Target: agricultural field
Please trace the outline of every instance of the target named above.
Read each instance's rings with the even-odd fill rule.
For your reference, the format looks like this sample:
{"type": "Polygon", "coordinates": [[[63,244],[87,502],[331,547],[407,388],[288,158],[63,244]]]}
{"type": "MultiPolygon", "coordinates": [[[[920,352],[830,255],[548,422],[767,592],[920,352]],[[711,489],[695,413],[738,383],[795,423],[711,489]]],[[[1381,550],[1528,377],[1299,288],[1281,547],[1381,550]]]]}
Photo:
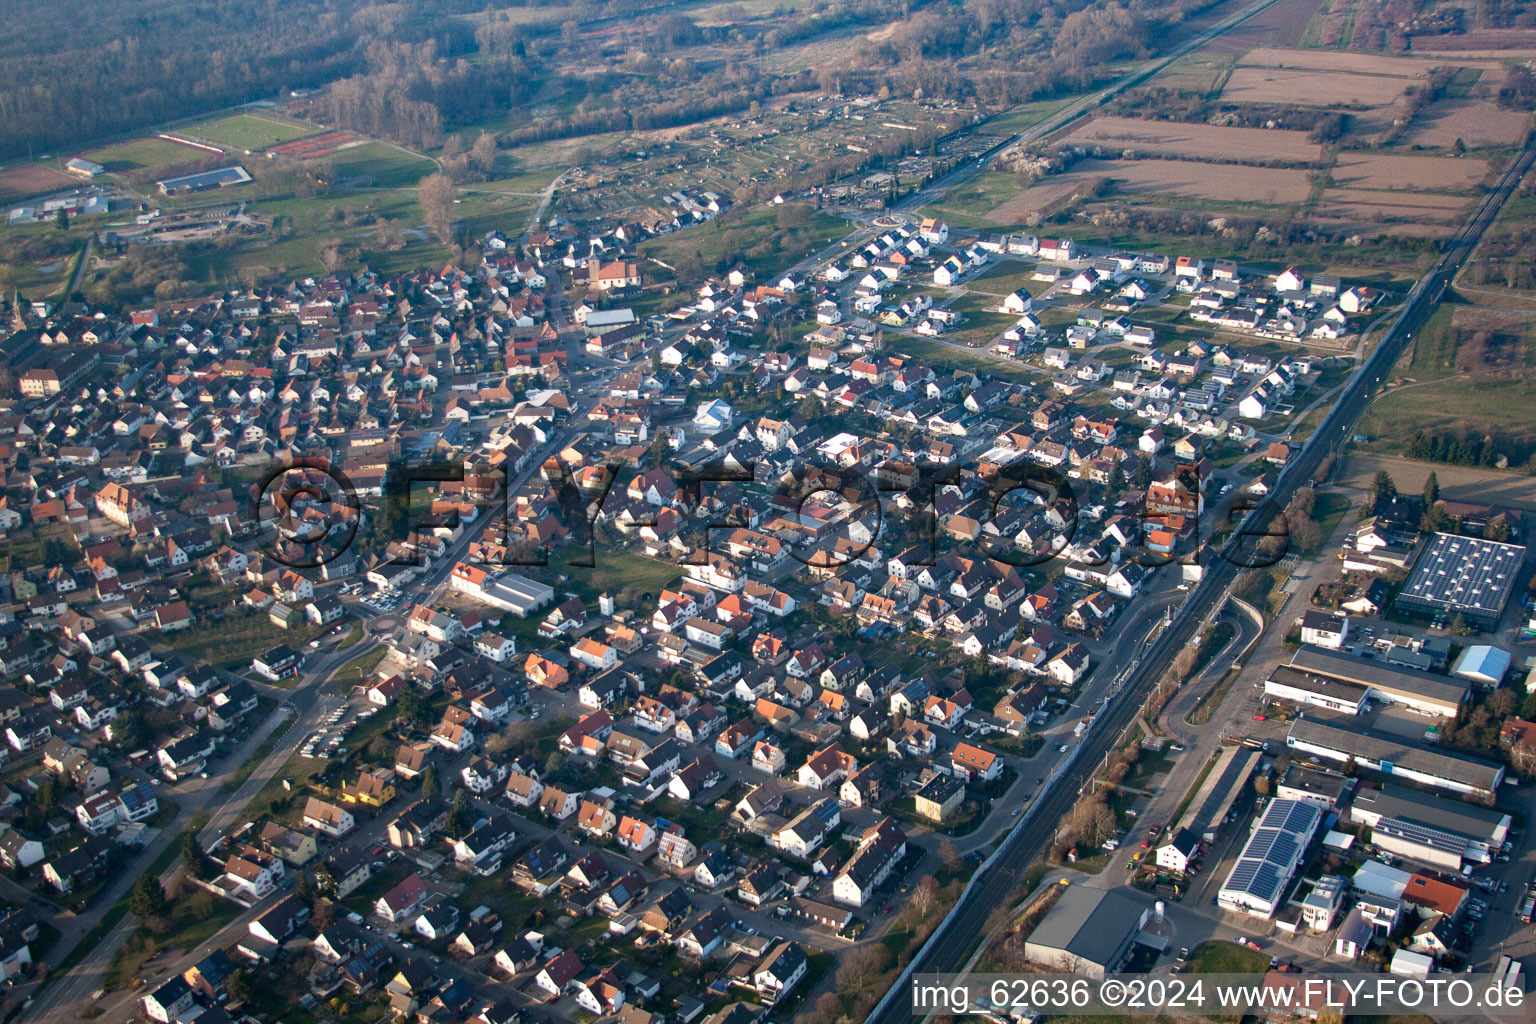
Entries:
{"type": "MultiPolygon", "coordinates": [[[[1299,203],[1308,197],[1311,187],[1306,170],[1267,168],[1261,172],[1243,165],[1201,163],[1194,161],[1157,160],[1116,161],[1112,160],[1083,160],[1074,165],[1072,171],[1046,179],[1040,184],[1055,186],[1073,180],[1079,187],[1098,179],[1109,179],[1118,192],[1166,194],[1200,200],[1280,205],[1299,203]]],[[[1036,185],[1025,191],[1024,197],[1041,186],[1036,185]]],[[[991,216],[999,217],[999,209],[993,209],[991,216]]]]}
{"type": "Polygon", "coordinates": [[[781,12],[803,10],[813,5],[807,0],[724,0],[716,3],[706,3],[689,9],[689,17],[697,24],[703,26],[732,25],[775,15],[781,12]]]}
{"type": "Polygon", "coordinates": [[[1475,159],[1426,156],[1341,153],[1332,168],[1331,177],[1336,187],[1387,190],[1471,191],[1477,188],[1490,172],[1487,162],[1475,159]]]}
{"type": "Polygon", "coordinates": [[[1199,52],[1206,54],[1239,54],[1256,45],[1287,47],[1301,45],[1304,34],[1322,0],[1280,0],[1278,2],[1229,32],[1217,38],[1199,52]]]}
{"type": "Polygon", "coordinates": [[[1525,57],[1536,55],[1536,29],[1479,29],[1457,35],[1415,36],[1412,43],[1414,50],[1443,52],[1455,55],[1465,54],[1493,56],[1506,53],[1511,56],[1525,57]]]}
{"type": "Polygon", "coordinates": [[[1316,212],[1320,219],[1383,225],[1416,224],[1430,234],[1448,234],[1459,224],[1470,203],[1468,199],[1423,193],[1346,189],[1326,189],[1316,212]]]}
{"type": "Polygon", "coordinates": [[[980,219],[985,223],[996,226],[1022,225],[1028,223],[1031,217],[1043,215],[1071,199],[1075,194],[1095,184],[1095,179],[1072,172],[1044,179],[1022,190],[1015,190],[1013,195],[989,210],[980,219]]]}
{"type": "Polygon", "coordinates": [[[1088,146],[1095,145],[1135,151],[1138,155],[1151,154],[1221,160],[1225,162],[1252,162],[1283,161],[1300,163],[1317,161],[1322,155],[1322,146],[1311,140],[1305,132],[1274,129],[1231,127],[1119,117],[1100,117],[1081,123],[1060,139],[1063,143],[1088,146]]]}
{"type": "Polygon", "coordinates": [[[180,131],[189,137],[234,149],[253,152],[312,133],[317,129],[266,112],[256,113],[241,113],[186,126],[180,131]]]}
{"type": "Polygon", "coordinates": [[[1356,74],[1287,68],[1240,66],[1232,72],[1220,97],[1226,103],[1272,103],[1282,96],[1287,103],[1306,106],[1357,108],[1386,106],[1399,100],[1413,79],[1399,76],[1356,74]]]}
{"type": "Polygon", "coordinates": [[[1450,149],[1459,139],[1471,148],[1508,146],[1518,144],[1528,129],[1531,117],[1527,113],[1501,109],[1490,99],[1451,98],[1436,101],[1423,110],[1403,137],[1403,142],[1408,145],[1450,149]]]}
{"type": "Polygon", "coordinates": [[[1217,52],[1208,48],[1180,57],[1148,80],[1147,85],[1152,87],[1208,93],[1218,88],[1234,64],[1235,54],[1217,52]]]}
{"type": "MultiPolygon", "coordinates": [[[[1391,56],[1352,52],[1333,52],[1321,50],[1285,49],[1260,47],[1249,51],[1239,61],[1239,66],[1307,70],[1332,73],[1419,78],[1427,77],[1430,71],[1446,62],[1442,60],[1407,55],[1391,56]]],[[[1496,61],[1456,61],[1462,65],[1493,69],[1501,67],[1496,61]]]]}
{"type": "Polygon", "coordinates": [[[40,163],[18,165],[0,170],[0,202],[9,202],[29,196],[69,188],[79,184],[84,180],[40,163]]]}
{"type": "Polygon", "coordinates": [[[850,45],[851,37],[860,33],[855,27],[841,30],[842,38],[825,36],[774,51],[754,59],[753,63],[764,70],[777,74],[784,74],[824,68],[852,68],[854,50],[850,45]]]}

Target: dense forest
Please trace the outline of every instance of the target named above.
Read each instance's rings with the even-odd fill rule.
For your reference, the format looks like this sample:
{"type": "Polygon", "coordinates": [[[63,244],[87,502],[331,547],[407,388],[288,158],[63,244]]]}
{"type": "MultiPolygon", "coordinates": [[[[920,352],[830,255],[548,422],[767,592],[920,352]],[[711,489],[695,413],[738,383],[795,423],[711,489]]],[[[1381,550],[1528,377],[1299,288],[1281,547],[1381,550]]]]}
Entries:
{"type": "Polygon", "coordinates": [[[35,156],[290,90],[325,88],[311,100],[315,118],[422,149],[436,148],[454,130],[501,118],[513,126],[499,140],[511,144],[604,131],[669,127],[744,110],[777,96],[814,89],[953,99],[1001,106],[1080,87],[1102,74],[1106,62],[1151,52],[1172,27],[1213,0],[963,0],[819,0],[803,7],[706,26],[665,10],[672,0],[623,0],[575,6],[543,19],[517,6],[480,0],[236,0],[214,5],[172,0],[126,5],[93,0],[17,0],[9,6],[0,64],[0,157],[35,156]],[[845,37],[849,59],[810,70],[772,70],[755,59],[802,42],[845,37]],[[892,26],[875,41],[865,33],[883,24],[892,26]]]}
{"type": "MultiPolygon", "coordinates": [[[[451,56],[473,52],[477,45],[471,16],[485,9],[484,0],[404,0],[386,5],[359,0],[224,0],[217,4],[180,0],[127,3],[103,0],[13,0],[6,4],[5,31],[0,42],[0,157],[33,156],[295,89],[314,88],[366,70],[369,45],[382,42],[415,47],[430,46],[435,54],[451,56]]],[[[578,9],[595,17],[611,11],[593,4],[578,9]]]]}

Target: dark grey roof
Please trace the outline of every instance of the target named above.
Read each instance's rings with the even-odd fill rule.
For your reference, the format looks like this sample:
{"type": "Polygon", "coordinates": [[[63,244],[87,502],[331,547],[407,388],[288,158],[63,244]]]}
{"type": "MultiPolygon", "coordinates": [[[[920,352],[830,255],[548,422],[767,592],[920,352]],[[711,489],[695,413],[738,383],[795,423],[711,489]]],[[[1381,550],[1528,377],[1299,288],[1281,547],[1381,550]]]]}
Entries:
{"type": "Polygon", "coordinates": [[[1140,927],[1141,915],[1148,909],[1145,903],[1120,890],[1100,890],[1073,884],[1063,892],[1057,902],[1030,937],[1029,945],[1063,953],[1094,965],[1108,966],[1121,952],[1140,927]]]}
{"type": "Polygon", "coordinates": [[[1288,740],[1307,743],[1378,762],[1388,762],[1399,767],[1490,791],[1496,786],[1502,770],[1499,766],[1458,756],[1408,745],[1399,740],[1358,731],[1347,727],[1342,719],[1331,719],[1320,716],[1309,716],[1294,722],[1288,734],[1288,740]]]}
{"type": "Polygon", "coordinates": [[[1515,582],[1525,555],[1525,547],[1438,532],[1423,548],[1408,578],[1399,592],[1398,601],[1412,605],[1438,607],[1451,612],[1462,611],[1481,616],[1495,616],[1501,613],[1515,582]]]}
{"type": "Polygon", "coordinates": [[[1362,813],[1416,823],[1451,832],[1479,842],[1502,842],[1511,822],[1510,816],[1503,812],[1396,786],[1384,785],[1376,788],[1363,790],[1354,797],[1351,814],[1357,815],[1362,813]]]}
{"type": "Polygon", "coordinates": [[[1454,708],[1465,700],[1469,686],[1467,682],[1391,666],[1378,661],[1305,644],[1292,657],[1290,666],[1299,670],[1340,679],[1377,690],[1388,696],[1401,695],[1442,702],[1454,708]]]}

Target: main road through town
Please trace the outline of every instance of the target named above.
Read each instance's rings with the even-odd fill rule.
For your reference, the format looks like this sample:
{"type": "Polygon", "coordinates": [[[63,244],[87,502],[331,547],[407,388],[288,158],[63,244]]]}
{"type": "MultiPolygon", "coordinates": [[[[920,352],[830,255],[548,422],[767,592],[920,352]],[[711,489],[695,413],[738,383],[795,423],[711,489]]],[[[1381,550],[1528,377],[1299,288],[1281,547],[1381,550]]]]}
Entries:
{"type": "MultiPolygon", "coordinates": [[[[1039,825],[1058,822],[1069,811],[1081,786],[1141,708],[1165,666],[1215,612],[1239,572],[1249,546],[1240,528],[1207,567],[1203,577],[1166,630],[1150,645],[1086,736],[1072,768],[1042,790],[1024,822],[1030,826],[1016,828],[940,926],[866,1020],[866,1024],[902,1024],[912,1016],[909,994],[911,974],[955,971],[963,962],[992,912],[1006,903],[1028,866],[1044,853],[1055,829],[1039,825]]],[[[1351,428],[1413,336],[1427,318],[1536,157],[1531,137],[1474,215],[1451,239],[1438,265],[1411,290],[1405,306],[1373,352],[1355,372],[1321,425],[1283,472],[1270,496],[1244,520],[1247,529],[1257,529],[1280,511],[1297,488],[1311,482],[1322,460],[1349,438],[1351,428]]]]}

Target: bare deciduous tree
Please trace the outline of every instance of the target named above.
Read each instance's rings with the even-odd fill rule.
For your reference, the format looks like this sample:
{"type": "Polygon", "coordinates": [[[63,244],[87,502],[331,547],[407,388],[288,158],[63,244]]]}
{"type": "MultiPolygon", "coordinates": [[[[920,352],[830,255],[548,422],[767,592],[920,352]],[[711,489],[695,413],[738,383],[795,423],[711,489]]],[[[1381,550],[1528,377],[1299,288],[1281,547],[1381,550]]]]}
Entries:
{"type": "Polygon", "coordinates": [[[495,136],[488,132],[482,132],[472,145],[469,154],[469,164],[482,175],[488,178],[494,174],[497,152],[497,148],[495,136]]]}
{"type": "Polygon", "coordinates": [[[836,981],[839,987],[846,990],[860,990],[875,980],[888,968],[891,958],[890,950],[881,943],[870,943],[849,951],[836,973],[836,981]]]}
{"type": "Polygon", "coordinates": [[[452,241],[454,186],[447,175],[439,173],[423,177],[418,185],[418,201],[429,229],[444,244],[452,241]]]}
{"type": "Polygon", "coordinates": [[[918,920],[926,919],[937,907],[939,898],[939,888],[936,880],[931,874],[922,878],[912,893],[909,901],[909,905],[916,915],[918,920]]]}
{"type": "Polygon", "coordinates": [[[348,256],[339,239],[330,239],[321,247],[320,258],[322,266],[329,272],[335,272],[347,265],[348,256]]]}

